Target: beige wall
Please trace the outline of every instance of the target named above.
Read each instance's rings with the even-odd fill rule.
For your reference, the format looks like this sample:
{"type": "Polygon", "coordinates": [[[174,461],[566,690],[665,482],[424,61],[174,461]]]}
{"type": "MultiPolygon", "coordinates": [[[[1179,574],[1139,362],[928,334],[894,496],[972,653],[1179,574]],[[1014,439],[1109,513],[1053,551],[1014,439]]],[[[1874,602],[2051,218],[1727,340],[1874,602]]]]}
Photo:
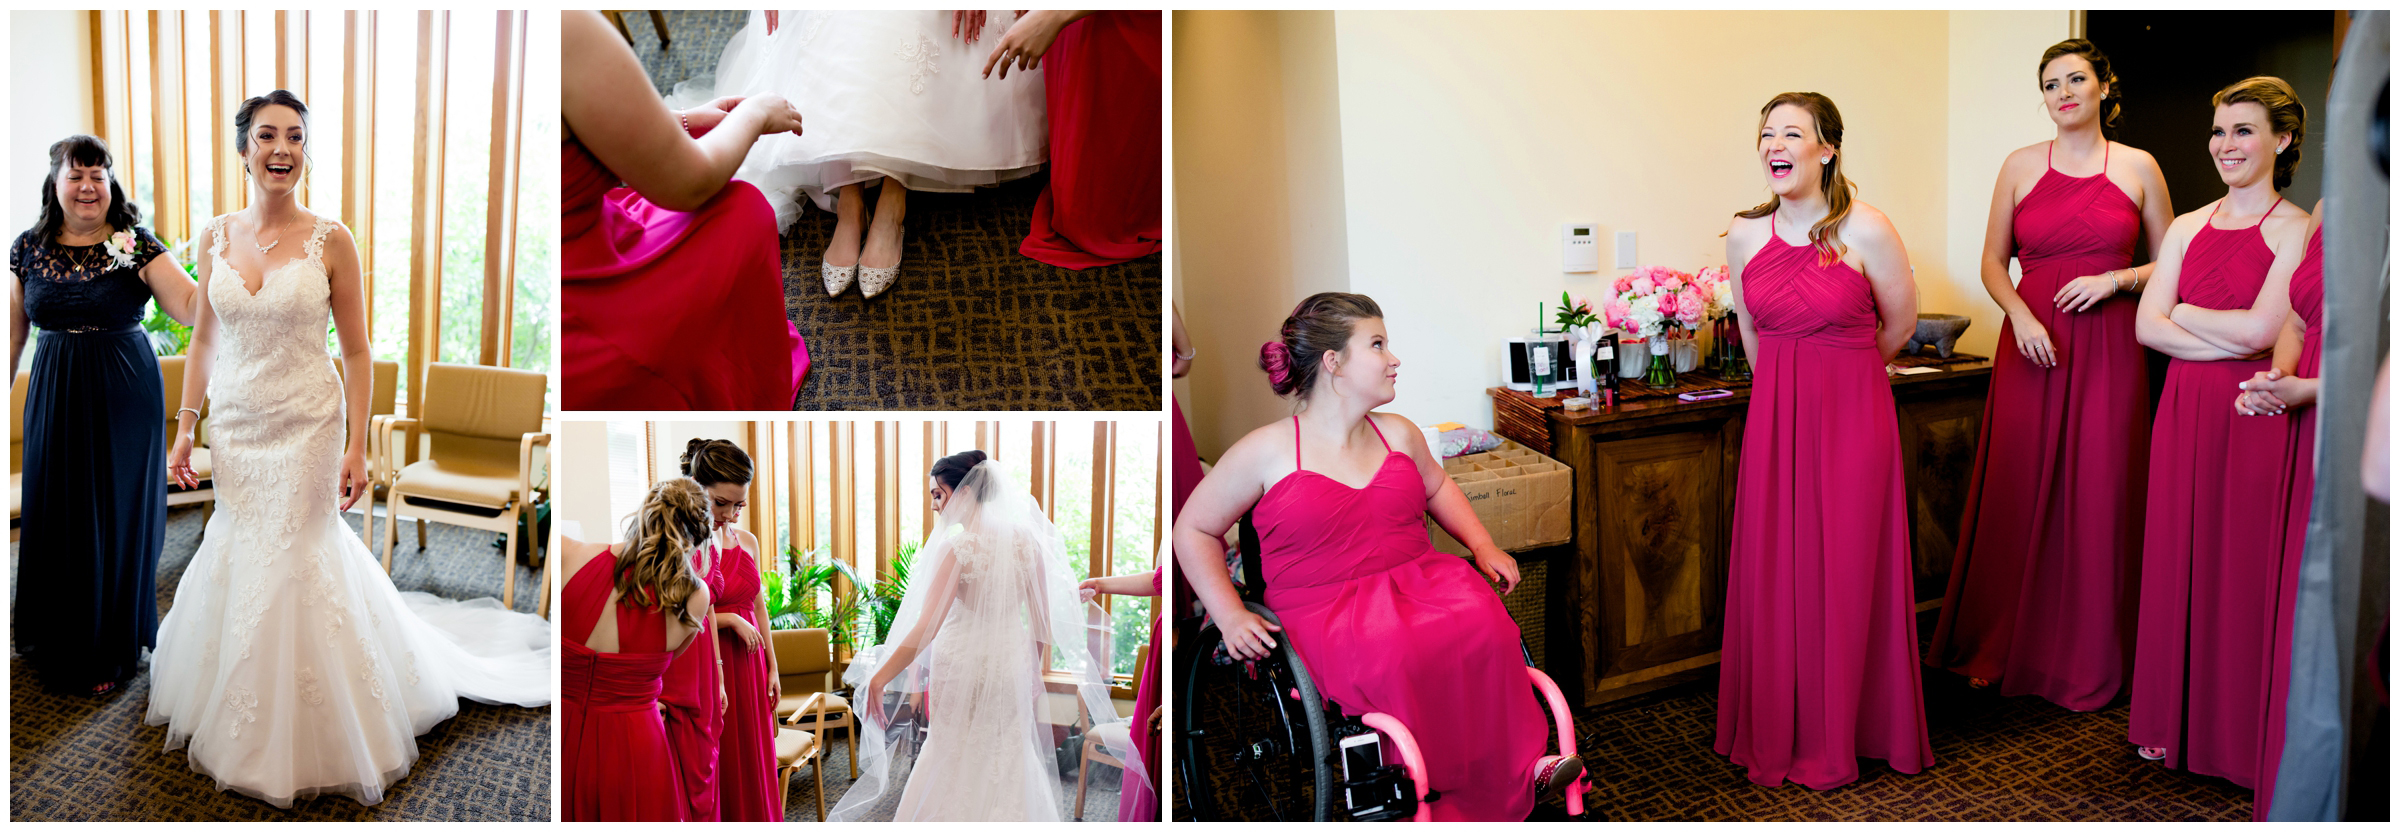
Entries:
{"type": "Polygon", "coordinates": [[[609,503],[606,423],[595,421],[561,421],[555,447],[558,470],[554,472],[557,527],[562,535],[575,536],[588,542],[613,542],[619,514],[611,511],[609,503]]]}
{"type": "MultiPolygon", "coordinates": [[[[1948,88],[1948,233],[1952,242],[1945,261],[1950,280],[1940,285],[1920,284],[1926,310],[1970,314],[1974,320],[1958,348],[1976,354],[1993,356],[2004,315],[1980,284],[1980,260],[1994,187],[2002,163],[2012,150],[2055,137],[2055,128],[2044,112],[2035,66],[2044,50],[2069,36],[2069,12],[1949,12],[1949,60],[1952,67],[1948,88]]],[[[2012,277],[2022,277],[2011,262],[2012,277]]]]}
{"type": "Polygon", "coordinates": [[[1331,12],[1177,12],[1173,24],[1173,130],[1176,296],[1198,355],[1191,374],[1174,385],[1202,455],[1211,458],[1250,429],[1291,412],[1288,404],[1271,395],[1256,364],[1257,351],[1298,299],[1314,292],[1349,290],[1350,276],[1343,210],[1344,193],[1333,41],[1335,17],[1331,12]]]}
{"type": "Polygon", "coordinates": [[[1185,404],[1204,456],[1289,409],[1266,400],[1252,356],[1305,287],[1300,272],[1346,267],[1348,289],[1374,296],[1386,311],[1402,366],[1400,396],[1388,409],[1416,420],[1490,424],[1487,388],[1500,379],[1503,339],[1530,330],[1537,303],[1593,293],[1623,270],[1561,273],[1557,226],[1570,221],[1600,224],[1603,266],[1612,265],[1614,232],[1636,232],[1639,262],[1693,269],[1725,261],[1720,234],[1731,214],[1765,198],[1752,147],[1758,106],[1781,90],[1814,90],[1832,96],[1846,117],[1848,170],[1865,200],[1893,217],[1911,254],[1925,310],[1973,314],[1969,349],[1988,353],[1999,316],[1973,269],[1992,178],[2005,151],[2047,135],[2024,65],[2067,32],[2065,12],[1652,13],[1179,13],[1176,18],[1175,131],[1178,291],[1202,352],[1185,404]],[[1339,115],[1330,130],[1293,131],[1298,102],[1339,115]],[[1338,237],[1347,250],[1341,259],[1300,250],[1338,237]],[[1331,17],[1332,44],[1316,37],[1323,18],[1331,17]],[[1795,57],[1796,43],[1828,45],[1795,57]]]}
{"type": "Polygon", "coordinates": [[[39,219],[40,205],[33,197],[48,172],[46,152],[52,143],[76,133],[91,133],[94,129],[90,14],[79,11],[19,12],[8,15],[10,117],[7,198],[9,216],[8,239],[33,226],[39,219]]]}

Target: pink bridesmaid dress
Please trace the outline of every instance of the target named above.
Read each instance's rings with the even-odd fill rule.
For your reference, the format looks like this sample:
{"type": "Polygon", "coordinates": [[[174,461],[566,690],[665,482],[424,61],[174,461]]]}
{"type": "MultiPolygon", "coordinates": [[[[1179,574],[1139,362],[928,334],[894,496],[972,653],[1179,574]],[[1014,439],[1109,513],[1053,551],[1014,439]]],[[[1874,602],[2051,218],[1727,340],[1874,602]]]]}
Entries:
{"type": "MultiPolygon", "coordinates": [[[[2284,418],[2291,422],[2288,444],[2292,469],[2289,491],[2283,503],[2284,544],[2276,593],[2276,607],[2267,632],[2271,653],[2262,695],[2267,705],[2266,718],[2261,730],[2260,755],[2253,820],[2266,821],[2285,740],[2287,700],[2291,669],[2292,632],[2308,517],[2313,503],[2316,414],[2312,408],[2290,409],[2284,418]]],[[[2290,281],[2291,305],[2306,324],[2295,377],[2316,378],[2320,374],[2323,326],[2323,261],[2320,230],[2309,238],[2304,258],[2290,281]]]]}
{"type": "MultiPolygon", "coordinates": [[[[782,821],[784,811],[776,775],[774,701],[769,698],[770,669],[766,649],[753,649],[729,627],[718,630],[719,647],[725,664],[728,705],[718,748],[718,802],[722,821],[782,821]]],[[[771,639],[771,629],[756,601],[761,590],[761,574],[754,556],[741,546],[719,549],[717,569],[723,585],[723,594],[712,596],[713,611],[739,615],[765,639],[771,639]]]]}
{"type": "MultiPolygon", "coordinates": [[[[1532,765],[1546,752],[1548,725],[1525,670],[1519,630],[1489,583],[1464,559],[1434,550],[1423,526],[1427,502],[1423,479],[1408,454],[1388,450],[1387,457],[1367,485],[1357,489],[1306,469],[1304,464],[1269,488],[1254,507],[1268,607],[1282,619],[1284,641],[1314,673],[1321,693],[1351,717],[1377,711],[1393,715],[1415,735],[1441,799],[1431,804],[1436,821],[1512,821],[1525,819],[1533,807],[1532,765]]],[[[1386,750],[1386,762],[1398,762],[1396,753],[1386,750]]],[[[1295,416],[1295,461],[1300,461],[1295,416]]]]}
{"type": "MultiPolygon", "coordinates": [[[[2259,782],[2261,730],[2267,711],[2265,679],[2271,659],[2286,534],[2283,508],[2294,478],[2289,416],[2239,416],[2232,407],[2238,384],[2269,367],[2269,360],[2173,361],[2153,428],[2129,737],[2135,745],[2167,748],[2167,765],[2253,787],[2259,782]]],[[[2179,301],[2206,308],[2243,309],[2255,300],[2275,256],[2256,226],[2232,232],[2204,224],[2187,248],[2179,280],[2179,301]]]]}
{"type": "MultiPolygon", "coordinates": [[[[1149,641],[1151,663],[1136,670],[1139,680],[1133,716],[1133,744],[1148,777],[1154,782],[1160,777],[1158,749],[1159,735],[1149,730],[1149,714],[1160,704],[1160,618],[1164,611],[1154,606],[1149,641]]],[[[1160,808],[1156,792],[1149,784],[1127,778],[1122,789],[1118,821],[1123,822],[1154,822],[1159,820],[1160,808]]],[[[1164,569],[1153,571],[1153,590],[1163,589],[1164,569]]]]}
{"type": "Polygon", "coordinates": [[[1747,412],[1735,505],[1715,749],[1746,768],[1753,783],[1777,787],[1787,780],[1823,791],[1856,780],[1861,756],[1881,759],[1900,772],[1919,772],[1934,761],[1922,707],[1903,474],[1893,399],[1877,340],[1879,314],[1866,276],[1844,263],[1821,264],[1814,246],[1793,246],[1772,234],[1742,274],[1743,298],[1756,330],[1755,380],[1747,412]]]}
{"type": "Polygon", "coordinates": [[[1161,84],[1163,69],[1162,11],[1155,10],[1098,11],[1063,28],[1042,61],[1049,141],[1049,182],[1036,201],[1029,234],[1020,245],[1020,254],[1045,263],[1076,270],[1116,264],[1158,252],[1162,241],[1161,84]]]}
{"type": "MultiPolygon", "coordinates": [[[[698,644],[675,659],[668,669],[660,700],[667,705],[666,726],[687,800],[686,820],[715,822],[722,819],[718,801],[719,745],[729,707],[719,711],[720,678],[716,658],[706,644],[698,644]]],[[[727,589],[722,555],[717,557],[702,577],[712,600],[724,597],[727,589]]],[[[730,665],[735,658],[729,655],[723,660],[730,665]]]]}
{"type": "Polygon", "coordinates": [[[561,740],[562,814],[565,821],[684,821],[682,785],[657,703],[666,669],[676,654],[665,648],[665,612],[621,602],[615,607],[619,652],[602,653],[585,646],[611,594],[617,558],[606,550],[574,574],[562,589],[563,631],[561,740]]]}
{"type": "Polygon", "coordinates": [[[779,243],[772,210],[754,186],[734,180],[696,211],[680,212],[654,206],[627,187],[579,142],[570,140],[563,145],[561,394],[566,410],[790,410],[809,365],[807,346],[785,314],[779,243]]]}
{"type": "Polygon", "coordinates": [[[2051,299],[2067,281],[2129,267],[2143,228],[2139,208],[2104,174],[2072,178],[2050,168],[2016,206],[2012,222],[2023,278],[2017,291],[2051,336],[2061,360],[2051,369],[2035,365],[2015,349],[2014,323],[2003,323],[1958,550],[1928,663],[1996,683],[2004,695],[2034,694],[2072,711],[2098,710],[2117,698],[2131,664],[2151,411],[2146,353],[2133,332],[2139,294],[2121,293],[2084,312],[2060,312],[2051,299]]]}

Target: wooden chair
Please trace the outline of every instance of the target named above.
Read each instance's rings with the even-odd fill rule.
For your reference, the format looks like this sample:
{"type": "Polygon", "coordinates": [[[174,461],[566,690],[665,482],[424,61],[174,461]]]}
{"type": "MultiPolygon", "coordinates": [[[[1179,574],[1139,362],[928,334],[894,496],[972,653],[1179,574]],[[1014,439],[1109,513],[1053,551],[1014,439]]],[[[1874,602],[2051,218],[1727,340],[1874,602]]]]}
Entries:
{"type": "Polygon", "coordinates": [[[24,457],[25,431],[24,425],[29,373],[16,373],[12,385],[12,396],[10,446],[10,475],[9,480],[11,505],[10,524],[10,538],[12,542],[19,539],[22,510],[22,469],[24,457]]]}
{"type": "MultiPolygon", "coordinates": [[[[666,22],[662,12],[658,10],[649,10],[648,14],[660,41],[660,47],[663,52],[670,45],[671,40],[666,22]]],[[[633,40],[623,18],[626,12],[621,10],[605,10],[601,13],[614,25],[630,46],[633,40]]]]}
{"type": "Polygon", "coordinates": [[[857,723],[845,698],[833,692],[833,669],[829,632],[823,629],[771,630],[770,637],[780,675],[782,695],[775,714],[799,727],[819,729],[844,728],[848,739],[850,775],[854,781],[857,777],[857,723]],[[801,712],[805,703],[818,694],[823,694],[826,716],[821,724],[810,723],[811,714],[801,712]]]}
{"type": "Polygon", "coordinates": [[[822,759],[824,747],[823,728],[827,720],[827,700],[831,694],[815,693],[803,698],[798,710],[778,728],[774,746],[778,761],[779,788],[777,793],[779,802],[786,795],[792,774],[800,765],[813,765],[816,783],[816,812],[818,821],[824,821],[826,813],[822,759]],[[790,726],[806,717],[815,727],[806,730],[790,726]]]}
{"type": "MultiPolygon", "coordinates": [[[[419,432],[431,437],[427,458],[402,466],[393,458],[386,461],[396,471],[387,489],[383,563],[389,573],[401,515],[504,534],[503,605],[513,608],[516,540],[520,516],[535,502],[533,449],[548,446],[551,437],[541,429],[547,378],[541,373],[490,366],[437,363],[429,366],[421,389],[412,392],[412,416],[384,420],[379,446],[388,454],[417,447],[419,432]],[[404,432],[396,444],[393,433],[404,432]]],[[[542,587],[550,586],[552,561],[545,559],[542,587]]],[[[545,589],[538,603],[539,613],[547,617],[549,599],[545,589]]],[[[424,550],[424,528],[420,521],[418,548],[424,550]]]]}
{"type": "MultiPolygon", "coordinates": [[[[169,508],[183,505],[200,504],[202,508],[202,535],[214,509],[213,470],[210,451],[205,445],[205,422],[210,408],[205,398],[195,423],[195,442],[190,464],[199,480],[197,487],[186,489],[169,480],[166,504],[169,508]]],[[[167,356],[158,359],[164,390],[166,448],[172,448],[177,438],[176,433],[187,360],[185,356],[167,356]]]]}
{"type": "MultiPolygon", "coordinates": [[[[1089,765],[1095,762],[1125,770],[1124,763],[1100,749],[1112,746],[1131,749],[1131,732],[1135,723],[1146,723],[1147,715],[1136,713],[1131,720],[1113,721],[1107,724],[1088,727],[1082,747],[1081,759],[1078,764],[1078,779],[1074,817],[1079,822],[1082,818],[1088,783],[1089,765]]],[[[1150,648],[1145,645],[1137,650],[1135,669],[1148,667],[1150,648]]],[[[1087,727],[1092,722],[1087,714],[1087,727]]]]}

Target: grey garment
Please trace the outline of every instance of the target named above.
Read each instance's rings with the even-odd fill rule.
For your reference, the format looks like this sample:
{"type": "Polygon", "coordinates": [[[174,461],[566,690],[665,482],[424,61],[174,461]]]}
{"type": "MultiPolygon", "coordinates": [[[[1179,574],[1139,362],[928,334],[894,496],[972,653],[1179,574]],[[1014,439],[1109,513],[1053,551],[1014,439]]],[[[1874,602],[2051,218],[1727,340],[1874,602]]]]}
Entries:
{"type": "Polygon", "coordinates": [[[2389,354],[2389,179],[2379,170],[2369,145],[2369,127],[2389,76],[2389,11],[2355,11],[2328,99],[2323,238],[2325,273],[2325,333],[2321,367],[2314,498],[2300,572],[2284,745],[2268,819],[2275,821],[2335,821],[2343,818],[2349,771],[2376,703],[2358,689],[2360,669],[2388,614],[2389,547],[2388,506],[2374,503],[2363,494],[2360,470],[2369,401],[2377,370],[2389,354]]]}

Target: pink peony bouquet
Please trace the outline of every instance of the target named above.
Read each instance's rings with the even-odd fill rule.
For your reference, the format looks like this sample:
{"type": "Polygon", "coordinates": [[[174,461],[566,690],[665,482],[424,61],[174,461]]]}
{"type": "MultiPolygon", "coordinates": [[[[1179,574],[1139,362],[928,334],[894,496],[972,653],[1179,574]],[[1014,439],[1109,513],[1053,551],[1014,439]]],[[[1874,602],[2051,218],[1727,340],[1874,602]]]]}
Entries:
{"type": "Polygon", "coordinates": [[[1604,314],[1607,325],[1631,338],[1646,339],[1663,334],[1672,329],[1695,329],[1712,318],[1711,286],[1701,283],[1699,277],[1664,267],[1645,266],[1628,275],[1617,278],[1612,285],[1616,297],[1605,305],[1604,314]]]}

